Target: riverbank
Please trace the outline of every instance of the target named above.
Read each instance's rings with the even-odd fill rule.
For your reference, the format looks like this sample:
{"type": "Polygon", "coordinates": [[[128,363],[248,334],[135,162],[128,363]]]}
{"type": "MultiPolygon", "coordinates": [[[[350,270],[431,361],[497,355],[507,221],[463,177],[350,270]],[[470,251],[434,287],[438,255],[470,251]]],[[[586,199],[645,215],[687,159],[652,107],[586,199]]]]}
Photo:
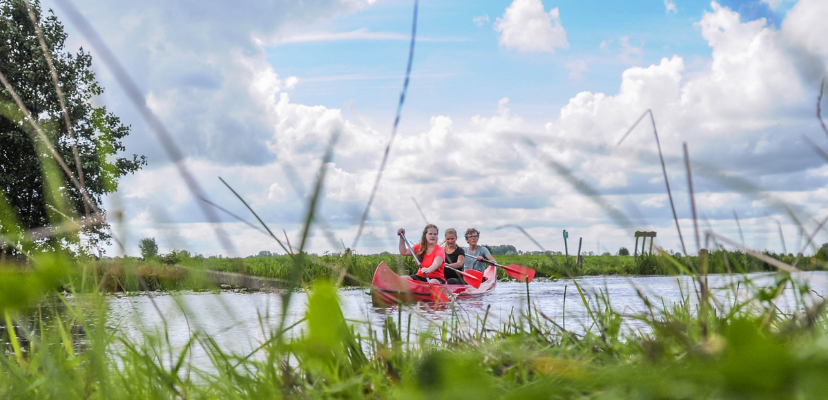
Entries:
{"type": "Polygon", "coordinates": [[[640,297],[644,311],[615,311],[610,305],[613,295],[577,286],[571,287],[569,301],[585,308],[582,330],[572,330],[577,321],[561,321],[559,308],[537,305],[502,316],[500,323],[489,312],[469,318],[450,306],[412,305],[407,311],[431,316],[429,325],[423,329],[391,307],[380,325],[369,326],[370,334],[362,333],[365,327],[345,317],[333,285],[320,283],[301,301],[308,304],[297,322],[280,323],[279,316],[251,313],[262,336],[248,351],[235,352],[220,346],[214,335],[199,329],[193,313],[201,312],[171,299],[166,307],[148,299],[139,312],[145,315],[156,313],[162,324],[126,331],[121,323],[109,323],[102,317],[109,311],[109,297],[90,294],[81,301],[58,302],[60,312],[44,307],[6,316],[6,326],[16,325],[14,339],[1,329],[5,352],[0,358],[0,398],[173,399],[345,398],[446,399],[607,399],[630,398],[653,399],[824,399],[828,394],[828,350],[823,344],[828,327],[824,302],[783,272],[756,283],[749,278],[717,289],[718,295],[733,299],[724,305],[702,287],[700,292],[685,292],[679,300],[663,302],[657,297],[640,297]],[[181,346],[173,343],[182,333],[168,330],[172,311],[169,306],[190,314],[181,346]],[[623,325],[633,320],[649,329],[629,331],[623,325]],[[208,356],[192,359],[196,346],[208,356]],[[447,316],[433,320],[435,307],[447,316]],[[783,310],[778,303],[783,298],[792,302],[783,310]]]}
{"type": "MultiPolygon", "coordinates": [[[[91,282],[108,291],[179,290],[211,290],[222,284],[257,290],[282,287],[289,280],[296,264],[295,258],[287,255],[240,258],[212,258],[180,256],[171,265],[157,260],[146,261],[136,258],[118,258],[109,260],[78,262],[72,279],[76,288],[89,289],[91,282]]],[[[685,271],[699,271],[699,257],[661,256],[584,256],[580,265],[574,255],[568,258],[560,255],[499,255],[495,257],[502,265],[519,264],[535,269],[538,277],[557,279],[567,277],[606,275],[641,276],[652,275],[678,275],[685,271]]],[[[369,286],[377,265],[382,261],[403,274],[415,273],[416,266],[411,258],[387,254],[383,255],[343,255],[305,256],[298,270],[299,284],[308,284],[320,280],[339,282],[343,286],[369,286]]],[[[775,271],[772,265],[740,252],[726,252],[721,250],[706,255],[706,273],[742,273],[775,271]]],[[[826,264],[813,257],[799,259],[798,267],[803,270],[823,270],[826,264]]],[[[796,261],[796,257],[767,253],[770,257],[792,265],[796,261]]],[[[499,269],[497,279],[506,280],[512,279],[499,269]]]]}

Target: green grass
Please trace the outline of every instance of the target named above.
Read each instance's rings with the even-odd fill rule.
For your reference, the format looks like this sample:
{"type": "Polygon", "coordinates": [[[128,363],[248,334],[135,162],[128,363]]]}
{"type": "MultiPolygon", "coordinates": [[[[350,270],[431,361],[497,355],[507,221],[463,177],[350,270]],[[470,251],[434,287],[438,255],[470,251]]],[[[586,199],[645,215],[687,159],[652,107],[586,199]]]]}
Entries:
{"type": "Polygon", "coordinates": [[[5,320],[17,326],[15,336],[4,328],[5,351],[0,360],[0,398],[39,399],[60,398],[125,399],[397,398],[404,399],[457,398],[573,399],[590,398],[694,399],[822,399],[828,394],[828,348],[824,302],[786,273],[779,273],[771,287],[760,287],[747,278],[725,290],[741,294],[733,304],[722,305],[704,290],[686,295],[700,298],[698,307],[691,301],[662,305],[659,299],[641,297],[654,311],[634,316],[622,316],[608,307],[610,299],[599,292],[586,299],[573,290],[568,301],[584,301],[590,309],[586,335],[568,331],[546,316],[561,311],[536,309],[511,316],[506,324],[482,326],[480,319],[466,320],[459,316],[422,332],[409,332],[406,322],[389,317],[374,337],[360,336],[352,323],[346,322],[338,305],[334,286],[322,280],[313,285],[302,335],[289,337],[263,324],[266,340],[254,354],[231,354],[217,346],[211,338],[196,330],[190,342],[205,348],[211,363],[196,365],[189,359],[191,347],[171,347],[167,333],[144,332],[144,340],[128,337],[104,325],[108,297],[97,292],[67,298],[51,293],[37,306],[4,314],[5,320]],[[784,288],[792,288],[797,304],[792,313],[782,313],[774,303],[784,288]],[[625,317],[647,323],[651,333],[628,333],[620,327],[625,317]]]}
{"type": "MultiPolygon", "coordinates": [[[[98,281],[101,288],[109,292],[120,291],[133,292],[147,290],[208,290],[217,288],[221,283],[232,283],[234,287],[245,285],[225,276],[205,275],[203,271],[213,271],[265,278],[272,287],[284,286],[289,279],[295,260],[290,256],[235,258],[211,258],[180,256],[166,263],[158,260],[146,261],[135,258],[118,258],[111,260],[73,262],[74,268],[80,272],[73,283],[77,288],[90,289],[90,285],[82,286],[82,282],[98,281]]],[[[632,256],[583,256],[583,266],[576,265],[576,257],[537,255],[501,255],[495,257],[502,265],[519,264],[535,269],[538,277],[561,278],[573,276],[610,275],[674,275],[682,272],[671,259],[664,256],[640,256],[636,259],[632,256]]],[[[325,255],[320,257],[312,256],[304,258],[300,274],[301,283],[308,284],[321,279],[337,282],[345,286],[369,286],[377,265],[383,261],[396,270],[407,274],[414,273],[416,266],[411,258],[389,255],[325,255]]],[[[776,271],[773,266],[739,252],[715,251],[708,256],[708,273],[749,272],[763,272],[776,271]]],[[[815,258],[809,257],[798,263],[802,270],[820,270],[824,265],[815,258]]],[[[680,257],[672,260],[685,266],[690,271],[698,271],[698,257],[680,257]]],[[[775,258],[790,264],[794,261],[793,257],[769,254],[775,258]]],[[[498,278],[505,280],[511,279],[504,271],[498,270],[498,278]]]]}

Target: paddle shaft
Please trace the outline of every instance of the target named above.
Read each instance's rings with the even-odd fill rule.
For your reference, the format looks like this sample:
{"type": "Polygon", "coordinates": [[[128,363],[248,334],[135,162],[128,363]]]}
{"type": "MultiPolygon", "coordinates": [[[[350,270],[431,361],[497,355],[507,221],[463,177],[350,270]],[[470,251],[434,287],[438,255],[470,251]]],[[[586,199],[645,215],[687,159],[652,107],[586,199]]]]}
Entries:
{"type": "Polygon", "coordinates": [[[485,263],[503,268],[509,275],[516,279],[521,281],[526,280],[527,282],[531,281],[535,274],[535,272],[533,269],[522,266],[517,265],[513,265],[505,266],[489,260],[483,258],[481,261],[485,263]]]}
{"type": "Polygon", "coordinates": [[[467,272],[451,267],[450,268],[447,264],[444,268],[448,268],[464,276],[470,277],[474,278],[475,277],[471,274],[467,272]]]}
{"type": "Polygon", "coordinates": [[[412,247],[403,233],[399,233],[409,251],[411,252],[412,256],[420,269],[422,271],[427,283],[429,286],[433,301],[438,302],[448,302],[449,300],[447,294],[439,289],[431,283],[428,275],[422,267],[422,263],[418,259],[412,247]]]}
{"type": "Polygon", "coordinates": [[[403,239],[406,246],[412,254],[412,256],[418,266],[419,270],[422,271],[422,272],[426,279],[430,286],[431,284],[430,279],[422,266],[421,262],[418,259],[415,252],[410,244],[404,234],[401,234],[402,239],[403,239]]]}

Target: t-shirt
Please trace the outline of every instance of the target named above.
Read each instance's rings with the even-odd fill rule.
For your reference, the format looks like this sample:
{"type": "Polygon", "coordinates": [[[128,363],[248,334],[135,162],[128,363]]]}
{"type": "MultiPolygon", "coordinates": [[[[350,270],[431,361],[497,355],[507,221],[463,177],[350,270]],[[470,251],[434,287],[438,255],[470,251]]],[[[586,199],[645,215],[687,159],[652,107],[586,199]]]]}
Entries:
{"type": "MultiPolygon", "coordinates": [[[[429,267],[433,264],[435,257],[440,257],[444,260],[435,272],[428,273],[429,278],[439,278],[445,280],[444,270],[446,255],[442,247],[436,245],[430,254],[426,254],[421,261],[421,265],[425,268],[429,267]]],[[[415,256],[417,251],[421,246],[417,244],[413,246],[415,256]]],[[[418,270],[417,275],[423,277],[425,277],[422,271],[418,270]]]]}
{"type": "Polygon", "coordinates": [[[488,249],[482,246],[478,246],[474,253],[470,252],[468,248],[464,248],[466,255],[464,263],[466,269],[471,269],[483,272],[489,264],[475,260],[479,256],[483,256],[485,260],[492,256],[488,249]]]}
{"type": "MultiPolygon", "coordinates": [[[[465,252],[463,248],[459,246],[455,248],[454,252],[450,253],[446,252],[446,262],[447,264],[451,264],[456,263],[459,257],[460,256],[464,256],[465,252]]],[[[463,270],[463,266],[458,269],[463,270]]]]}

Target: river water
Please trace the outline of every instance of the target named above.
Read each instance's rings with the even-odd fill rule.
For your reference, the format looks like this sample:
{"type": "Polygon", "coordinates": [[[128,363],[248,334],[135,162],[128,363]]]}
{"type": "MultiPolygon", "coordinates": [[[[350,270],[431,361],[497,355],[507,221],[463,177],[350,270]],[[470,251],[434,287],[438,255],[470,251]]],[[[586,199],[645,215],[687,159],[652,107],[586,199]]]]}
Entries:
{"type": "MultiPolygon", "coordinates": [[[[238,354],[246,354],[256,348],[279,327],[282,311],[281,294],[272,292],[241,293],[230,291],[216,293],[187,293],[113,297],[110,302],[109,326],[138,341],[147,333],[161,333],[165,326],[171,344],[174,348],[185,345],[195,330],[210,335],[223,350],[238,354]]],[[[512,314],[516,316],[527,308],[527,288],[525,284],[514,282],[499,282],[494,292],[480,298],[457,301],[448,306],[439,307],[428,303],[405,304],[400,311],[396,306],[385,308],[373,306],[367,288],[339,290],[340,303],[344,315],[363,336],[372,331],[381,333],[381,325],[390,315],[395,321],[400,317],[405,327],[410,316],[413,335],[457,317],[467,326],[473,326],[486,318],[488,327],[497,329],[512,314]]],[[[685,300],[692,304],[696,303],[695,285],[689,276],[664,276],[630,277],[599,276],[578,278],[577,282],[581,287],[589,304],[594,308],[602,297],[609,299],[612,309],[626,315],[642,314],[648,312],[638,292],[653,303],[657,310],[685,300]]],[[[529,283],[529,295],[533,308],[572,332],[583,333],[591,320],[572,280],[538,280],[529,283]]],[[[710,274],[708,280],[715,297],[725,309],[745,293],[744,287],[738,293],[729,285],[742,277],[710,274]]],[[[297,291],[292,297],[287,313],[285,327],[303,319],[308,295],[297,291]]],[[[811,272],[799,274],[797,281],[807,280],[816,295],[825,296],[828,291],[828,272],[811,272]]],[[[779,308],[787,312],[797,307],[790,285],[776,303],[779,308]]],[[[756,273],[747,276],[761,285],[772,285],[776,275],[756,273]]],[[[627,331],[647,331],[646,325],[626,317],[622,328],[627,331]]],[[[193,350],[193,362],[209,364],[209,359],[203,348],[195,346],[193,350]]],[[[300,323],[287,334],[298,335],[304,327],[300,323]]]]}

